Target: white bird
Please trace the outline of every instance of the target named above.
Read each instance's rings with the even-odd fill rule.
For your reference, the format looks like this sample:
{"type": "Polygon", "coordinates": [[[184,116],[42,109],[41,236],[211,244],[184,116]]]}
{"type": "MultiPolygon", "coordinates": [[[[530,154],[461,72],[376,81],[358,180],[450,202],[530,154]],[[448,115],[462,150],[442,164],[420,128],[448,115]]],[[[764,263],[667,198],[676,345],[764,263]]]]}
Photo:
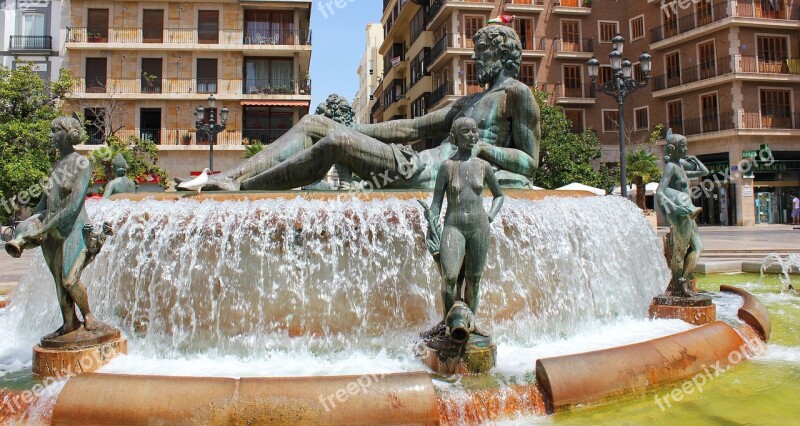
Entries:
{"type": "Polygon", "coordinates": [[[211,172],[209,168],[205,168],[199,176],[192,180],[180,183],[177,188],[180,188],[190,190],[196,190],[198,195],[201,193],[202,187],[206,185],[208,181],[208,176],[211,172]]]}

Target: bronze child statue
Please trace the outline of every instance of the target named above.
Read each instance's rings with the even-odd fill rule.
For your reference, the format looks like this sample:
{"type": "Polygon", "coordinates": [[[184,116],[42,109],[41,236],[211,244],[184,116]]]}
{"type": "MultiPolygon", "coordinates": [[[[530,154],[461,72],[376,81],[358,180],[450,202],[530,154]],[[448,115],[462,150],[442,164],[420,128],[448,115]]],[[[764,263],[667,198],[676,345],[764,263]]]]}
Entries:
{"type": "Polygon", "coordinates": [[[682,297],[691,297],[695,295],[690,282],[698,259],[704,249],[695,219],[702,209],[693,205],[689,190],[690,186],[689,179],[707,176],[710,172],[696,157],[687,155],[687,142],[684,136],[672,133],[671,129],[667,132],[664,158],[665,166],[664,173],[656,194],[659,208],[670,224],[670,232],[667,243],[673,252],[669,260],[672,277],[666,295],[682,297]]]}
{"type": "Polygon", "coordinates": [[[455,120],[449,137],[458,149],[451,158],[444,161],[439,168],[431,208],[426,213],[429,224],[427,243],[439,266],[443,281],[442,292],[444,317],[443,324],[452,338],[454,330],[465,328],[457,324],[466,324],[469,332],[483,336],[489,335],[479,328],[474,318],[478,311],[480,296],[480,280],[487,260],[490,232],[490,225],[503,205],[504,196],[490,164],[476,156],[474,150],[479,140],[477,123],[472,119],[464,117],[455,120]],[[494,198],[489,212],[484,211],[482,195],[484,185],[488,186],[494,198]],[[440,213],[445,195],[448,203],[443,227],[439,226],[440,213]],[[463,303],[470,311],[463,312],[463,303]],[[462,282],[466,283],[461,293],[462,282]],[[450,312],[457,308],[460,312],[450,312]],[[473,318],[463,318],[471,314],[473,318]]]}
{"type": "Polygon", "coordinates": [[[126,193],[134,193],[136,190],[136,185],[133,180],[126,176],[128,166],[126,161],[121,153],[117,153],[112,163],[115,172],[116,178],[109,182],[103,194],[103,198],[108,198],[115,194],[126,193]]]}
{"type": "Polygon", "coordinates": [[[55,280],[56,292],[62,315],[63,325],[53,333],[44,337],[43,341],[65,335],[81,329],[92,331],[100,326],[90,310],[88,294],[80,280],[81,273],[101,247],[106,235],[111,233],[110,225],[105,225],[102,236],[92,231],[84,204],[90,183],[92,170],[89,160],[75,151],[74,146],[83,140],[83,127],[78,119],[70,117],[58,117],[51,123],[52,141],[60,153],[60,159],[55,165],[33,216],[24,222],[17,228],[15,239],[6,244],[6,250],[12,257],[20,257],[24,249],[41,247],[47,265],[55,280]],[[83,323],[78,319],[75,304],[79,308],[83,317],[83,323]]]}

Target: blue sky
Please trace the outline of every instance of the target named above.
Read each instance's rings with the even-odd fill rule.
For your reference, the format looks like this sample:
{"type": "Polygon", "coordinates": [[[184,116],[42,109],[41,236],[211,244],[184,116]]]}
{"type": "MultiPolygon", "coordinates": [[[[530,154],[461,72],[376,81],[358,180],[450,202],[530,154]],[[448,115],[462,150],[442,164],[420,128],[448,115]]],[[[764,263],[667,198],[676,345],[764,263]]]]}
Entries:
{"type": "Polygon", "coordinates": [[[382,15],[382,2],[374,0],[338,0],[338,4],[344,4],[343,8],[336,7],[337,0],[313,0],[311,26],[313,34],[313,45],[311,69],[312,89],[312,101],[310,112],[313,113],[319,103],[332,93],[337,93],[352,101],[358,89],[358,78],[356,73],[365,49],[365,31],[367,23],[379,23],[382,15]]]}

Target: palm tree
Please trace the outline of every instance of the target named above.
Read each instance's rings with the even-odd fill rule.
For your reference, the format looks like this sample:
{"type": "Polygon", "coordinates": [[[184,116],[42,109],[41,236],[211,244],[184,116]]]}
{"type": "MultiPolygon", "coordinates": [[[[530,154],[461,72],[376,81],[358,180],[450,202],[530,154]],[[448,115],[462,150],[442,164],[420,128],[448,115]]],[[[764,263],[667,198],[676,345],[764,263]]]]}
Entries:
{"type": "Polygon", "coordinates": [[[658,166],[658,158],[653,154],[643,149],[629,152],[627,156],[627,173],[634,181],[637,189],[636,198],[636,203],[643,211],[645,208],[645,187],[647,183],[660,179],[661,175],[661,171],[658,166]]]}

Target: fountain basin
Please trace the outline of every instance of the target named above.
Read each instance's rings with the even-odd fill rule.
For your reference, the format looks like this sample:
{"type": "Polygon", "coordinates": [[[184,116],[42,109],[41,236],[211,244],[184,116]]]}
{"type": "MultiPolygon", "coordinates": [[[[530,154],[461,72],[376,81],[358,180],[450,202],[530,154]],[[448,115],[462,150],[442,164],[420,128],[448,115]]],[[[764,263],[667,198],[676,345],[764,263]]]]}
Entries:
{"type": "Polygon", "coordinates": [[[269,424],[274,425],[318,424],[436,424],[439,419],[436,395],[429,375],[423,372],[395,374],[327,377],[276,378],[242,378],[172,377],[89,374],[71,379],[64,388],[53,413],[52,425],[105,424],[148,425],[156,424],[187,425],[269,424]]]}
{"type": "MultiPolygon", "coordinates": [[[[278,378],[225,378],[146,376],[108,374],[88,374],[71,379],[61,393],[54,410],[52,425],[67,425],[109,422],[113,424],[146,425],[161,422],[172,424],[293,424],[303,423],[324,424],[453,424],[450,395],[435,392],[431,375],[427,371],[378,375],[278,378]]],[[[483,415],[469,415],[482,421],[498,419],[520,413],[550,413],[580,404],[596,403],[614,396],[650,391],[660,386],[727,370],[762,348],[748,339],[757,335],[748,328],[738,330],[726,323],[718,321],[688,331],[630,345],[590,352],[539,359],[536,363],[536,384],[516,385],[497,392],[486,389],[469,392],[468,397],[483,415]]],[[[745,298],[745,307],[756,299],[744,290],[736,289],[745,298]]]]}

